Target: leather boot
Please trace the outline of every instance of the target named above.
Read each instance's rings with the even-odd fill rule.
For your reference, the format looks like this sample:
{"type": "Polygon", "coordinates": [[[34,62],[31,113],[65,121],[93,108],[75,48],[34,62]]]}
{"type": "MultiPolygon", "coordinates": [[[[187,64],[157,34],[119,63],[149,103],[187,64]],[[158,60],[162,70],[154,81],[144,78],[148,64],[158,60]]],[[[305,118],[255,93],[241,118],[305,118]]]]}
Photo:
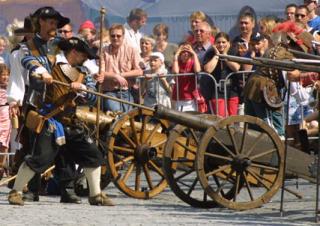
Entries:
{"type": "Polygon", "coordinates": [[[23,206],[24,204],[24,202],[22,198],[22,195],[15,190],[11,190],[9,193],[8,199],[9,203],[9,204],[14,205],[18,205],[23,206]]]}
{"type": "Polygon", "coordinates": [[[37,192],[26,191],[28,192],[24,193],[22,199],[25,201],[31,201],[38,202],[39,200],[39,193],[37,192]]]}
{"type": "Polygon", "coordinates": [[[67,203],[80,204],[82,202],[80,197],[75,194],[74,191],[70,190],[66,190],[68,189],[65,190],[61,192],[61,196],[60,203],[67,203]]]}
{"type": "Polygon", "coordinates": [[[111,200],[111,199],[107,197],[107,195],[101,192],[101,193],[95,196],[91,197],[89,197],[89,201],[90,205],[105,206],[115,206],[115,205],[111,200]]]}

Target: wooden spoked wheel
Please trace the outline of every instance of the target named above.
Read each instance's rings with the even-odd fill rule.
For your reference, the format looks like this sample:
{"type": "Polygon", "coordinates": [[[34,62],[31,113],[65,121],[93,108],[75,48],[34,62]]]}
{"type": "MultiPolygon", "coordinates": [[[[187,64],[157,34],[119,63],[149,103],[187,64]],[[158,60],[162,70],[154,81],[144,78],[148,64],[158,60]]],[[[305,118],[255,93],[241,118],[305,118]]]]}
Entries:
{"type": "Polygon", "coordinates": [[[218,204],[224,207],[237,210],[244,210],[258,207],[269,201],[278,190],[281,187],[284,167],[284,146],[275,131],[260,119],[249,116],[232,116],[220,121],[217,125],[216,128],[212,127],[207,130],[202,137],[198,148],[196,162],[197,160],[196,169],[201,185],[208,195],[218,204]],[[225,197],[225,194],[230,191],[230,187],[235,190],[231,199],[225,197]]]}
{"type": "Polygon", "coordinates": [[[123,115],[112,125],[107,141],[107,163],[114,182],[117,187],[128,196],[141,199],[148,199],[158,194],[164,190],[167,185],[162,168],[162,162],[164,146],[167,140],[167,131],[169,126],[167,121],[154,118],[152,111],[141,109],[135,109],[123,115]]]}
{"type": "MultiPolygon", "coordinates": [[[[195,168],[195,161],[197,148],[199,144],[199,141],[203,133],[181,125],[177,125],[170,131],[165,148],[163,163],[163,167],[167,181],[171,189],[181,200],[190,205],[197,208],[212,208],[216,206],[215,202],[205,193],[200,184],[195,168]]],[[[205,117],[214,121],[222,119],[221,118],[213,115],[199,115],[199,117],[205,117]]]]}

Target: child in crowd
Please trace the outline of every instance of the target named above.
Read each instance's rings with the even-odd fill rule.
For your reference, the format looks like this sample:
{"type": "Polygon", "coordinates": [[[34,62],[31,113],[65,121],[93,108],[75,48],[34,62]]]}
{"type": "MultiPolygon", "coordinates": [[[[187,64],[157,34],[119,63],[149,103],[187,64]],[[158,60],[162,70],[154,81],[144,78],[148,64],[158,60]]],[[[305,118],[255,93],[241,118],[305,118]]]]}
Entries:
{"type": "MultiPolygon", "coordinates": [[[[206,53],[204,60],[204,71],[213,75],[218,84],[221,80],[225,80],[229,74],[233,72],[237,72],[240,68],[239,64],[235,62],[221,60],[217,54],[228,54],[231,46],[230,40],[228,35],[223,32],[217,33],[215,44],[211,50],[206,53]]],[[[211,106],[213,107],[214,113],[220,116],[225,117],[229,115],[237,115],[238,111],[239,98],[238,94],[239,90],[239,80],[240,80],[237,76],[233,76],[230,80],[230,85],[229,80],[225,91],[222,89],[225,87],[220,87],[218,91],[218,97],[215,96],[215,87],[213,83],[210,89],[207,94],[206,99],[211,102],[211,106]],[[228,93],[227,94],[227,99],[225,102],[224,92],[228,93]]]]}
{"type": "MultiPolygon", "coordinates": [[[[268,47],[268,40],[262,35],[258,33],[255,36],[251,37],[249,44],[249,50],[246,56],[244,57],[252,58],[259,57],[263,57],[264,54],[268,47]]],[[[257,68],[253,65],[245,65],[243,68],[243,69],[249,71],[254,70],[257,68]]]]}
{"type": "Polygon", "coordinates": [[[235,47],[236,51],[235,55],[242,57],[248,57],[246,58],[250,57],[250,55],[249,48],[248,48],[246,43],[242,41],[237,42],[235,43],[236,45],[235,47]]]}
{"type": "Polygon", "coordinates": [[[4,64],[9,65],[9,50],[8,52],[9,43],[8,39],[4,36],[1,36],[0,34],[0,63],[6,63],[4,64]]]}
{"type": "Polygon", "coordinates": [[[4,155],[8,152],[9,146],[10,137],[11,129],[11,123],[9,115],[9,106],[7,103],[7,92],[6,90],[8,82],[9,76],[9,68],[5,65],[7,64],[0,63],[0,126],[0,179],[3,175],[6,161],[6,155],[4,155]]]}
{"type": "Polygon", "coordinates": [[[311,136],[317,136],[317,135],[319,131],[319,125],[318,123],[319,113],[320,112],[316,111],[310,114],[306,117],[304,119],[300,125],[300,129],[298,132],[300,142],[302,151],[303,151],[310,154],[312,150],[313,151],[317,154],[319,150],[317,150],[318,145],[316,142],[315,146],[314,143],[313,144],[314,147],[311,146],[312,142],[309,141],[308,137],[311,136]]]}
{"type": "Polygon", "coordinates": [[[149,57],[149,61],[150,69],[144,71],[144,75],[146,79],[143,86],[143,90],[145,90],[144,105],[149,106],[153,106],[157,104],[161,104],[171,109],[171,101],[170,97],[172,92],[170,80],[173,81],[172,79],[167,79],[164,75],[167,75],[167,71],[164,65],[164,57],[162,53],[158,52],[152,52],[149,57]]]}
{"type": "MultiPolygon", "coordinates": [[[[175,102],[175,108],[180,111],[198,111],[197,103],[195,101],[198,97],[194,94],[198,94],[198,90],[196,84],[195,76],[179,76],[176,78],[176,82],[173,88],[173,93],[172,98],[175,102]]],[[[195,53],[190,44],[182,43],[179,47],[174,57],[172,72],[177,74],[180,73],[200,73],[201,69],[200,63],[196,53],[195,53]]]]}
{"type": "Polygon", "coordinates": [[[262,35],[260,34],[255,36],[254,36],[251,38],[249,43],[249,47],[251,51],[251,58],[258,57],[262,57],[267,49],[268,45],[267,39],[262,35]]]}

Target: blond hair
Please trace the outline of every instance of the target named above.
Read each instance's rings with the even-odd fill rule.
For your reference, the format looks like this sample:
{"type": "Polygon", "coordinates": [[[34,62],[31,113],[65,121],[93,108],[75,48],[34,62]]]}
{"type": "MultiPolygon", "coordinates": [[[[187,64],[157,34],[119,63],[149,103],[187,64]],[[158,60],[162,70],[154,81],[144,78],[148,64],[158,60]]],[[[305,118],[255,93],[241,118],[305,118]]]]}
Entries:
{"type": "Polygon", "coordinates": [[[195,11],[190,15],[189,19],[190,21],[200,19],[198,20],[205,21],[206,19],[207,18],[205,13],[201,11],[195,11]]]}
{"type": "Polygon", "coordinates": [[[264,17],[259,20],[259,24],[263,24],[264,25],[266,29],[266,33],[264,34],[265,36],[270,37],[273,32],[272,32],[277,23],[276,22],[276,21],[274,17],[266,16],[268,17],[264,17]]]}

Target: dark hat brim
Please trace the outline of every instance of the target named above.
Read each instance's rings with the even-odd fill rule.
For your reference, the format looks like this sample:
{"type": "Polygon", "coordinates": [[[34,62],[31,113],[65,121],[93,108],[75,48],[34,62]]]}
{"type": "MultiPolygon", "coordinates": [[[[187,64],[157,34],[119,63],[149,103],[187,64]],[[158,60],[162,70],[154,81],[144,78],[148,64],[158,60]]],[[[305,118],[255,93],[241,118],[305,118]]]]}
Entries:
{"type": "Polygon", "coordinates": [[[19,28],[15,30],[12,32],[16,35],[20,35],[31,34],[34,32],[25,29],[23,28],[19,28]]]}
{"type": "Polygon", "coordinates": [[[58,13],[58,18],[57,16],[58,23],[57,28],[61,28],[67,24],[70,23],[70,19],[61,15],[62,14],[58,13]]]}
{"type": "Polygon", "coordinates": [[[24,21],[23,27],[19,28],[17,28],[12,32],[16,35],[23,35],[30,34],[34,33],[32,21],[30,17],[29,16],[25,18],[24,21]]]}
{"type": "Polygon", "coordinates": [[[61,28],[67,24],[70,23],[70,19],[61,15],[59,12],[55,11],[55,14],[49,15],[45,15],[41,16],[40,14],[40,18],[46,19],[47,18],[53,18],[57,20],[58,21],[57,28],[61,28]]]}
{"type": "Polygon", "coordinates": [[[65,40],[65,39],[60,41],[58,44],[58,46],[61,50],[66,51],[70,51],[68,50],[74,49],[87,55],[88,59],[97,59],[100,57],[96,55],[96,51],[92,48],[89,47],[87,43],[80,39],[75,37],[72,37],[72,38],[65,40]]]}

